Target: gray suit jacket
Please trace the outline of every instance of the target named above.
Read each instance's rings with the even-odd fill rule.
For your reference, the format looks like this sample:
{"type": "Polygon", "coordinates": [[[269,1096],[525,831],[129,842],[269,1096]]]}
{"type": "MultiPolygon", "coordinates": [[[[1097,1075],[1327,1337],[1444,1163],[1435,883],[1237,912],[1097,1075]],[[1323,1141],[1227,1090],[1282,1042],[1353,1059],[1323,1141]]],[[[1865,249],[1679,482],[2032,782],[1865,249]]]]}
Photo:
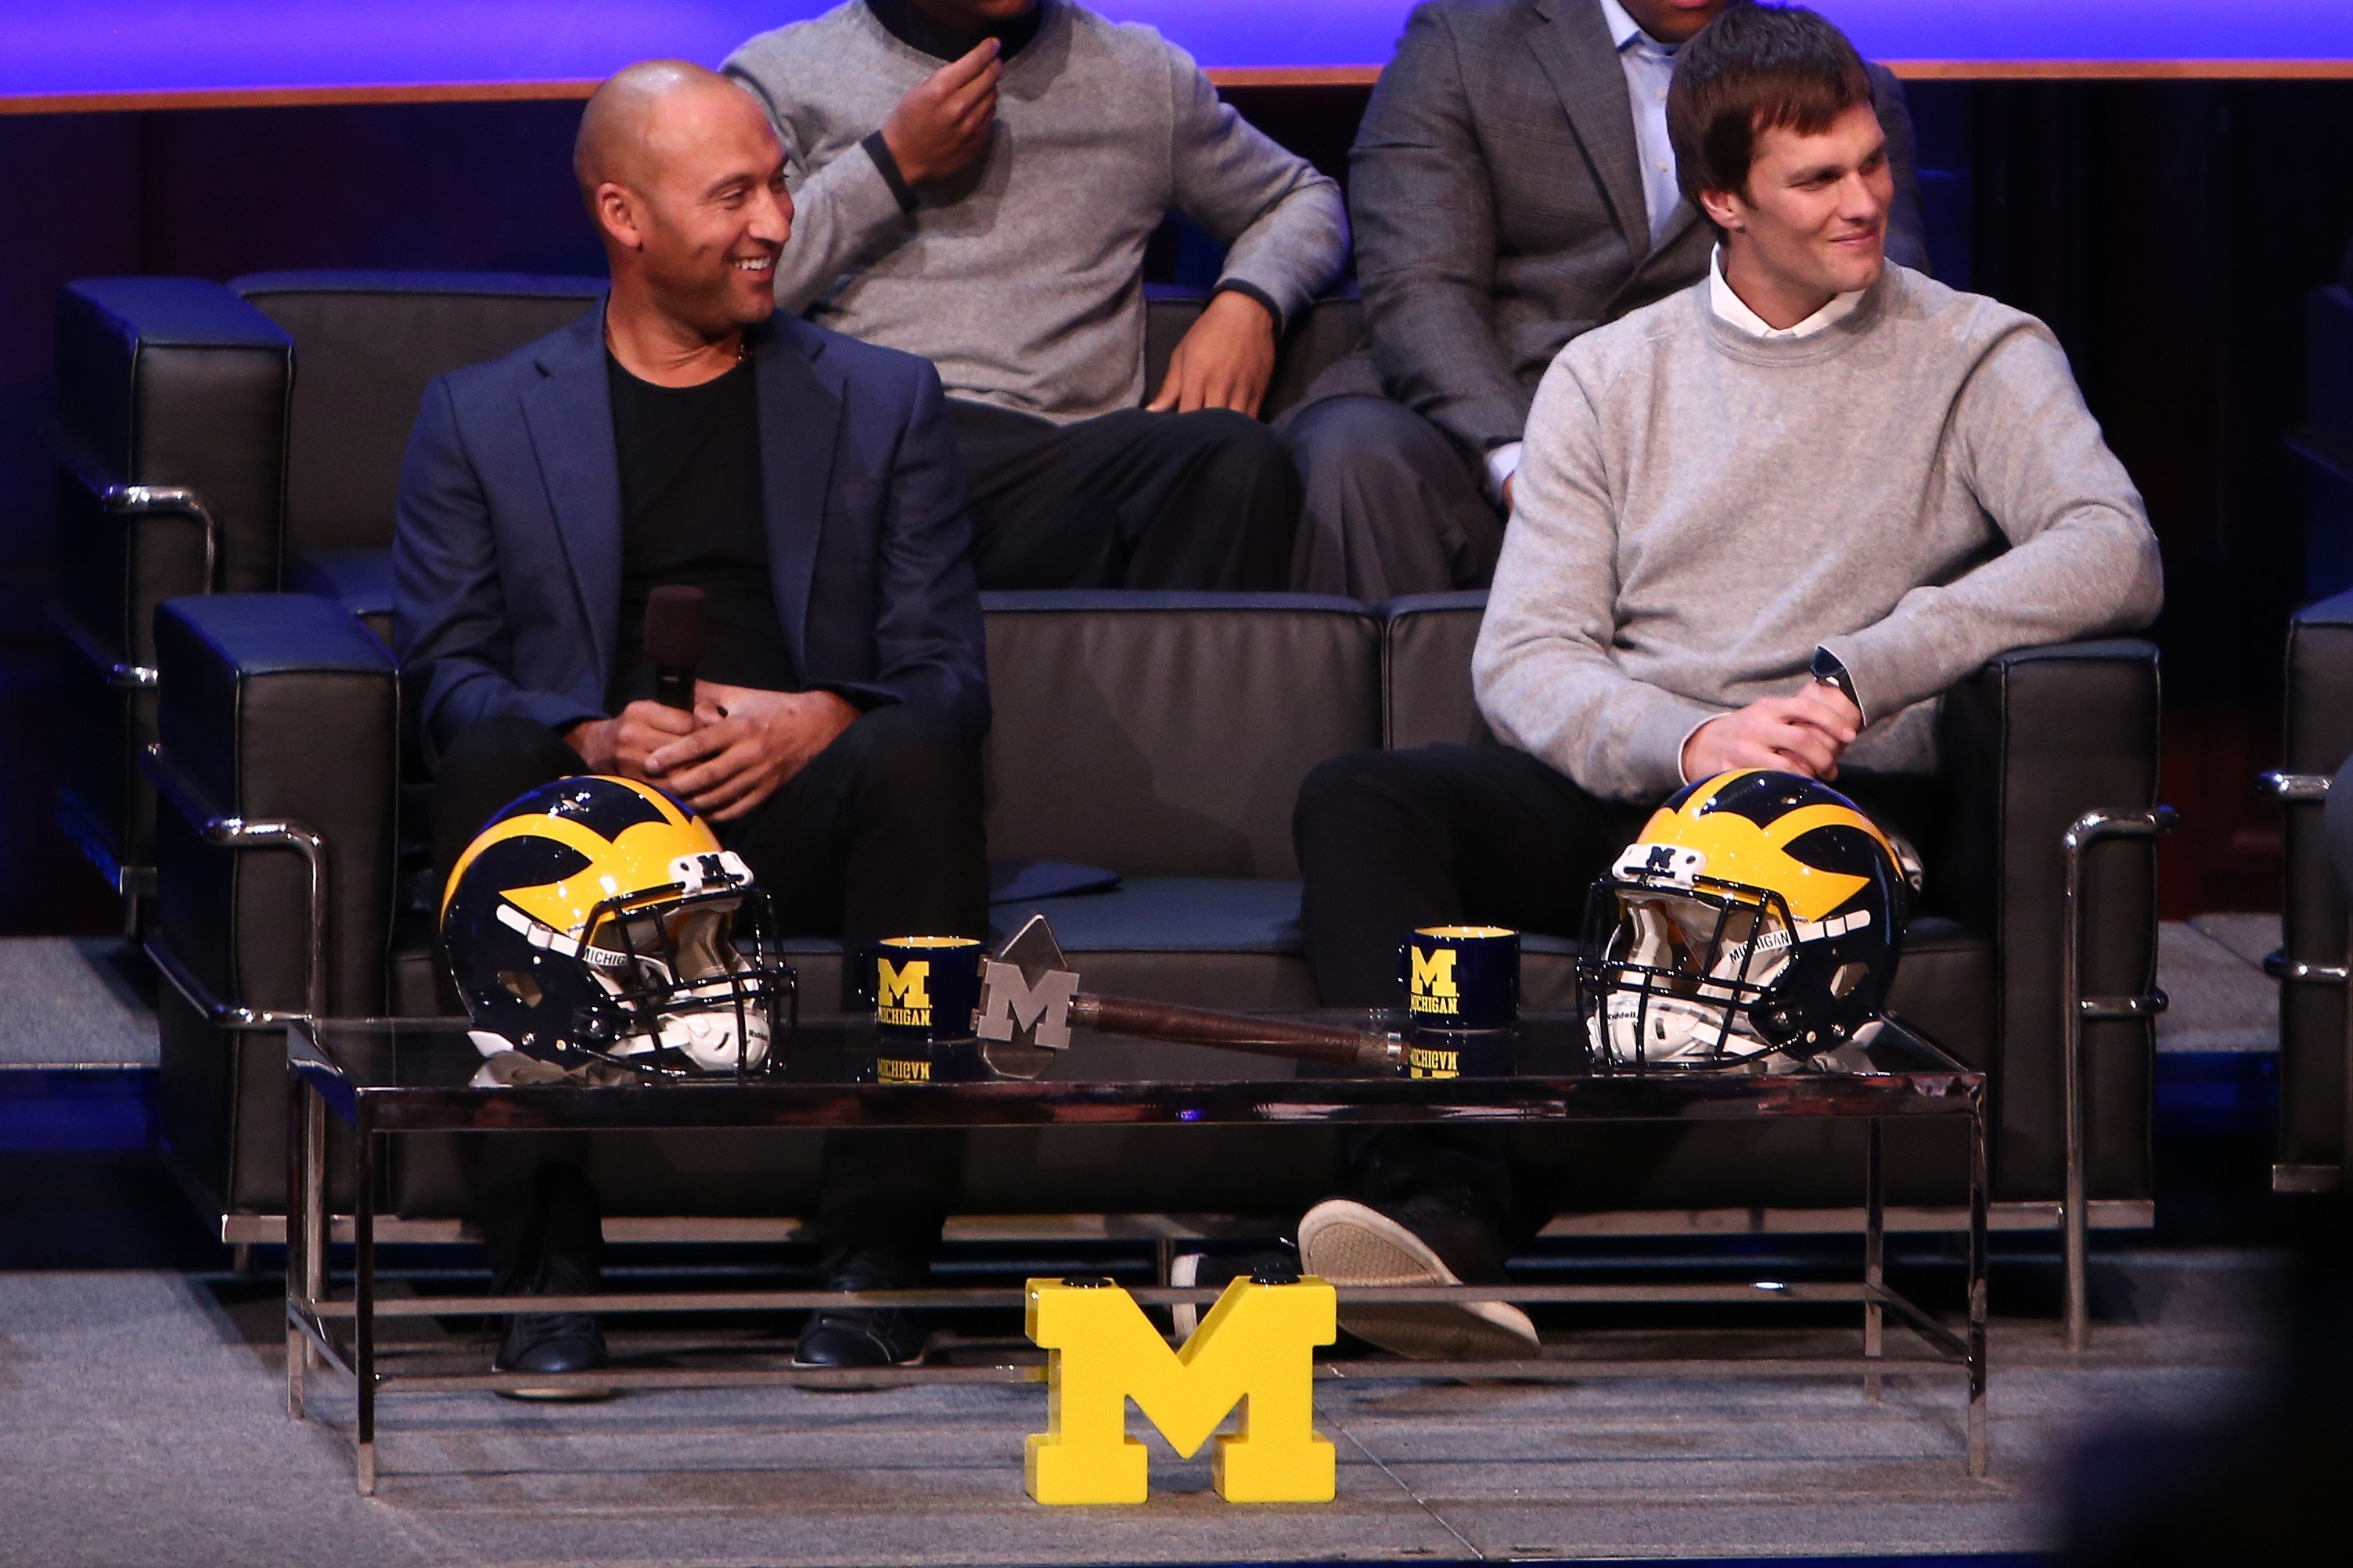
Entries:
{"type": "MultiPolygon", "coordinates": [[[[1351,154],[1350,207],[1372,359],[1337,367],[1315,392],[1382,391],[1425,416],[1473,455],[1521,437],[1538,380],[1562,347],[1578,334],[1698,281],[1707,268],[1715,231],[1685,200],[1652,246],[1625,77],[1596,0],[1428,0],[1411,14],[1396,56],[1376,86],[1351,154]]],[[[1875,103],[1888,139],[1897,190],[1887,247],[1891,260],[1925,270],[1912,129],[1901,86],[1883,67],[1872,65],[1875,103]]]]}

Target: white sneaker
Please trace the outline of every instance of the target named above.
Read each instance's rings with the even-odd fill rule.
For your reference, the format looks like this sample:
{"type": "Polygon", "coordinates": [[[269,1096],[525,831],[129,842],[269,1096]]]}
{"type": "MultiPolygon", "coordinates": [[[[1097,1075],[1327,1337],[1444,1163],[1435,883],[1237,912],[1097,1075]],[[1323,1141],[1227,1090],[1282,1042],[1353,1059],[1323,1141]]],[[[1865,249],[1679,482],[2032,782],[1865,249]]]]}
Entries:
{"type": "MultiPolygon", "coordinates": [[[[1403,1287],[1460,1283],[1435,1252],[1407,1226],[1363,1204],[1336,1198],[1315,1205],[1302,1220],[1297,1237],[1303,1271],[1337,1286],[1403,1287]]],[[[1339,1326],[1374,1345],[1409,1358],[1443,1360],[1510,1360],[1539,1355],[1542,1347],[1532,1321],[1522,1310],[1504,1301],[1353,1306],[1342,1302],[1339,1326]]]]}

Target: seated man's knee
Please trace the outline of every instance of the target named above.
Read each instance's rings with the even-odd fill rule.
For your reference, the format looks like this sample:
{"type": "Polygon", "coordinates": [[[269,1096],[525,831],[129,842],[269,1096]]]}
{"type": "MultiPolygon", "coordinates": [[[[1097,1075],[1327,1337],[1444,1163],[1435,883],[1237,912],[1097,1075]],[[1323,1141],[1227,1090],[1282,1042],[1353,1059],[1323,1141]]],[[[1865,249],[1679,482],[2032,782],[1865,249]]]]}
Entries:
{"type": "Polygon", "coordinates": [[[510,716],[478,721],[458,732],[442,751],[434,771],[437,780],[530,774],[533,781],[580,772],[586,764],[565,739],[543,724],[530,719],[510,716]]]}
{"type": "Polygon", "coordinates": [[[1385,833],[1395,821],[1398,801],[1398,784],[1400,773],[1410,770],[1407,752],[1368,751],[1344,754],[1325,760],[1311,771],[1301,786],[1294,811],[1294,837],[1303,854],[1310,842],[1348,841],[1368,833],[1385,833]]]}
{"type": "Polygon", "coordinates": [[[913,817],[943,811],[976,812],[979,799],[977,744],[950,721],[909,704],[892,703],[867,711],[841,738],[852,743],[857,788],[871,799],[887,803],[913,817]]]}
{"type": "Polygon", "coordinates": [[[1422,443],[1431,429],[1420,416],[1388,398],[1366,395],[1351,395],[1324,398],[1299,411],[1283,426],[1303,468],[1328,463],[1398,465],[1409,450],[1422,443]]]}
{"type": "Polygon", "coordinates": [[[1274,477],[1280,481],[1291,475],[1293,466],[1287,442],[1269,426],[1245,414],[1228,409],[1203,409],[1174,416],[1179,421],[1190,443],[1223,472],[1233,477],[1274,477]]]}

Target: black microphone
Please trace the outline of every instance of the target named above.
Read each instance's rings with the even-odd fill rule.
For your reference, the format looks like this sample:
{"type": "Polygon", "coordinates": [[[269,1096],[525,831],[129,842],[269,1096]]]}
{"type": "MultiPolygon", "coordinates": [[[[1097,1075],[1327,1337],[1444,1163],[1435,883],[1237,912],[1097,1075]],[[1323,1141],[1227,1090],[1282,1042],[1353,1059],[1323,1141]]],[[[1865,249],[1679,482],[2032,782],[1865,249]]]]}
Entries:
{"type": "Polygon", "coordinates": [[[643,641],[646,654],[654,667],[654,700],[678,710],[691,711],[694,705],[695,668],[704,657],[706,646],[705,595],[702,588],[685,585],[665,585],[653,588],[649,595],[643,626],[643,641]]]}

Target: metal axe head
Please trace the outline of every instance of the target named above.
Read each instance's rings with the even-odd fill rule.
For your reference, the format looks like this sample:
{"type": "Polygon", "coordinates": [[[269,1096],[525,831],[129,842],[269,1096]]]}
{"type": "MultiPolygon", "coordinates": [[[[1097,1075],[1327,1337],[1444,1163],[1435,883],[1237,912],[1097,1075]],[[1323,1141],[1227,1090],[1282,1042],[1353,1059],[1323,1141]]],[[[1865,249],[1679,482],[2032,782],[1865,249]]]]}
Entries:
{"type": "Polygon", "coordinates": [[[1057,1052],[1069,1047],[1069,1008],[1078,987],[1078,974],[1070,966],[1045,915],[1033,915],[994,954],[981,958],[981,985],[973,1022],[984,1059],[992,1070],[1007,1076],[1034,1079],[1044,1072],[1057,1052]]]}

